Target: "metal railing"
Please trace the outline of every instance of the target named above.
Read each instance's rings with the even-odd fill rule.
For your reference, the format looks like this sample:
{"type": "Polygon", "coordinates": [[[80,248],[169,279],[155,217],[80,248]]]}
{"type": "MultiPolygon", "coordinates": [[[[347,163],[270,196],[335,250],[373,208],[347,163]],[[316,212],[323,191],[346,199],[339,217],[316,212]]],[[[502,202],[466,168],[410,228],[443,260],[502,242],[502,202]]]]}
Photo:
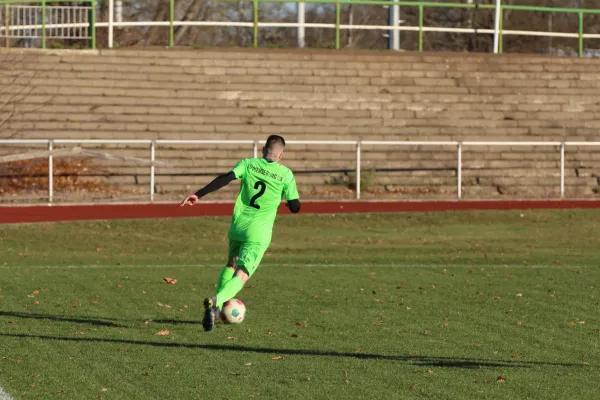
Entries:
{"type": "MultiPolygon", "coordinates": [[[[560,199],[565,196],[565,151],[568,146],[600,146],[600,142],[552,141],[533,142],[469,141],[325,141],[303,140],[290,140],[285,143],[291,146],[296,145],[325,145],[356,146],[356,162],[355,166],[356,178],[356,199],[361,200],[361,146],[451,146],[456,147],[456,180],[457,198],[462,199],[462,172],[463,166],[462,157],[464,147],[491,146],[536,146],[559,147],[559,166],[560,172],[559,187],[560,199]]],[[[155,200],[155,176],[156,150],[161,145],[245,145],[252,146],[252,154],[255,159],[258,155],[259,144],[266,142],[262,140],[113,140],[91,139],[86,140],[70,139],[0,139],[0,144],[16,145],[25,144],[46,144],[49,152],[48,159],[48,197],[48,203],[54,202],[53,165],[53,157],[52,152],[55,144],[75,144],[82,145],[87,144],[102,145],[106,144],[119,145],[146,145],[150,148],[148,162],[150,166],[148,171],[150,184],[148,198],[151,203],[155,200]]]]}
{"type": "Polygon", "coordinates": [[[84,5],[69,5],[74,1],[66,0],[53,0],[48,4],[49,0],[0,0],[0,38],[4,38],[5,47],[9,48],[11,39],[41,39],[41,48],[47,48],[47,39],[80,39],[89,40],[91,48],[95,48],[96,33],[94,25],[96,21],[96,0],[81,0],[77,2],[84,5]]]}
{"type": "MultiPolygon", "coordinates": [[[[501,4],[503,0],[495,0],[496,4],[449,3],[425,2],[418,1],[356,0],[252,0],[241,1],[252,4],[252,21],[247,22],[233,21],[180,21],[176,15],[176,0],[170,0],[168,21],[114,21],[115,0],[109,0],[108,22],[97,22],[95,13],[96,0],[82,0],[90,4],[90,22],[91,46],[95,48],[96,36],[96,28],[108,28],[108,47],[112,48],[114,44],[114,29],[132,27],[169,27],[169,46],[174,47],[175,27],[184,26],[213,27],[239,27],[252,28],[254,47],[258,47],[259,28],[297,28],[297,47],[304,47],[304,33],[306,28],[335,29],[335,49],[341,48],[340,38],[342,30],[377,30],[390,32],[390,36],[401,31],[409,31],[418,32],[418,50],[423,51],[424,34],[428,32],[467,33],[493,35],[494,39],[493,53],[503,53],[503,36],[531,36],[572,38],[578,40],[578,56],[584,56],[584,39],[600,39],[600,34],[592,33],[584,33],[584,15],[600,15],[600,9],[564,8],[501,4]],[[504,11],[517,11],[572,14],[578,17],[578,32],[553,32],[504,29],[504,11]],[[399,6],[417,8],[417,26],[401,25],[396,17],[387,25],[365,25],[343,24],[341,20],[342,8],[346,5],[377,6],[391,7],[397,11],[399,6]],[[494,11],[494,25],[484,29],[424,26],[424,11],[430,8],[463,9],[481,9],[494,11]],[[270,3],[297,3],[297,22],[265,22],[259,20],[259,6],[270,3]],[[327,4],[335,6],[335,23],[313,23],[305,21],[305,4],[327,4]]],[[[0,5],[4,5],[4,12],[7,13],[11,5],[36,3],[41,4],[43,14],[52,6],[46,4],[46,0],[0,0],[0,5]]],[[[4,18],[4,24],[0,24],[0,38],[10,37],[10,33],[22,27],[10,25],[8,18],[4,18]]],[[[42,18],[42,23],[27,26],[32,29],[42,29],[42,48],[46,46],[45,40],[46,34],[45,18],[42,18]]],[[[77,25],[68,23],[55,25],[64,28],[73,27],[77,25]]],[[[120,9],[122,2],[117,0],[120,9]]],[[[221,0],[222,3],[234,0],[221,0]]],[[[57,0],[52,3],[67,1],[57,0]]],[[[400,13],[394,12],[395,17],[400,13]]],[[[4,17],[0,16],[0,22],[4,17]]]]}

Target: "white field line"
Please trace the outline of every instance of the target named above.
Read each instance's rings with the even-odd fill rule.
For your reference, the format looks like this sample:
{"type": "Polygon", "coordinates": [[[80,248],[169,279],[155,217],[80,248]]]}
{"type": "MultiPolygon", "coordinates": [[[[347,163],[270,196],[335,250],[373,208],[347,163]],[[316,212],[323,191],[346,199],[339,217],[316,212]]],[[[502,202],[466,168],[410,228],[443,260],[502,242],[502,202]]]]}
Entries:
{"type": "MultiPolygon", "coordinates": [[[[497,265],[474,265],[466,264],[446,265],[394,264],[290,264],[283,263],[279,264],[261,264],[261,267],[303,268],[482,268],[491,269],[514,268],[539,269],[549,268],[564,269],[575,269],[590,268],[593,266],[553,265],[506,265],[498,263],[497,265]]],[[[116,269],[169,268],[220,268],[225,264],[178,264],[156,265],[108,265],[91,264],[87,265],[24,265],[16,266],[6,265],[0,266],[0,269],[85,269],[116,269]]]]}
{"type": "Polygon", "coordinates": [[[14,400],[4,389],[0,386],[0,400],[14,400]]]}

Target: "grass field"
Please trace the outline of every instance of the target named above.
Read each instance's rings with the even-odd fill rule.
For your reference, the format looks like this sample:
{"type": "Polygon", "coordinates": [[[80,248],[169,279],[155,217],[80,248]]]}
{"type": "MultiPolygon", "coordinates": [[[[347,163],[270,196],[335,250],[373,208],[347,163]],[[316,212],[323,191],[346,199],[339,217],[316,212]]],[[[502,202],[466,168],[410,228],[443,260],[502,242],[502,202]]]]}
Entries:
{"type": "Polygon", "coordinates": [[[219,324],[208,334],[200,326],[202,298],[212,293],[226,253],[228,218],[215,218],[6,225],[0,227],[0,387],[16,399],[538,399],[597,399],[600,385],[600,211],[459,212],[411,214],[328,216],[283,216],[277,221],[273,243],[257,273],[238,297],[249,307],[246,322],[237,326],[219,324]],[[174,286],[162,282],[165,276],[179,280],[174,286]]]}

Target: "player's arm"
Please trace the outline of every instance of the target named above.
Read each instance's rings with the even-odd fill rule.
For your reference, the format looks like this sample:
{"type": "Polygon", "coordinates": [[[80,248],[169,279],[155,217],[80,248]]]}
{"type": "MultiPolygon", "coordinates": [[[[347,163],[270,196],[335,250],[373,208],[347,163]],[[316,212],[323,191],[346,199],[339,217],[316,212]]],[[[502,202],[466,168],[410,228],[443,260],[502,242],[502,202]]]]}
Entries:
{"type": "Polygon", "coordinates": [[[218,190],[226,186],[231,182],[237,178],[233,170],[228,173],[221,175],[216,178],[206,186],[199,190],[194,194],[189,194],[179,206],[194,205],[201,198],[210,193],[218,190]]]}
{"type": "Polygon", "coordinates": [[[298,213],[300,210],[301,205],[299,199],[293,199],[295,200],[291,200],[287,201],[286,205],[292,213],[298,213]]]}
{"type": "Polygon", "coordinates": [[[291,170],[289,176],[289,180],[284,187],[284,194],[287,201],[286,205],[292,213],[298,213],[300,210],[300,203],[299,196],[295,179],[291,170]]]}

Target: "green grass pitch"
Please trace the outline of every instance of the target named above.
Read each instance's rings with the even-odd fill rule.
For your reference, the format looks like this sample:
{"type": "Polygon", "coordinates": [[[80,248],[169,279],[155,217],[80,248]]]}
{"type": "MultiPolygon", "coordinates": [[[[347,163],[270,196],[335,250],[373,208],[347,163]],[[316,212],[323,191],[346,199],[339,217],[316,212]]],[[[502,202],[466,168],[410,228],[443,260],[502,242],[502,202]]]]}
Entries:
{"type": "Polygon", "coordinates": [[[597,399],[600,387],[600,210],[560,211],[455,212],[325,216],[281,216],[276,223],[273,242],[258,271],[238,297],[244,301],[249,311],[242,325],[217,325],[212,333],[201,330],[202,299],[212,293],[226,253],[229,218],[116,221],[8,225],[0,226],[0,387],[16,399],[597,399]],[[166,276],[179,280],[174,286],[162,281],[166,276]]]}

